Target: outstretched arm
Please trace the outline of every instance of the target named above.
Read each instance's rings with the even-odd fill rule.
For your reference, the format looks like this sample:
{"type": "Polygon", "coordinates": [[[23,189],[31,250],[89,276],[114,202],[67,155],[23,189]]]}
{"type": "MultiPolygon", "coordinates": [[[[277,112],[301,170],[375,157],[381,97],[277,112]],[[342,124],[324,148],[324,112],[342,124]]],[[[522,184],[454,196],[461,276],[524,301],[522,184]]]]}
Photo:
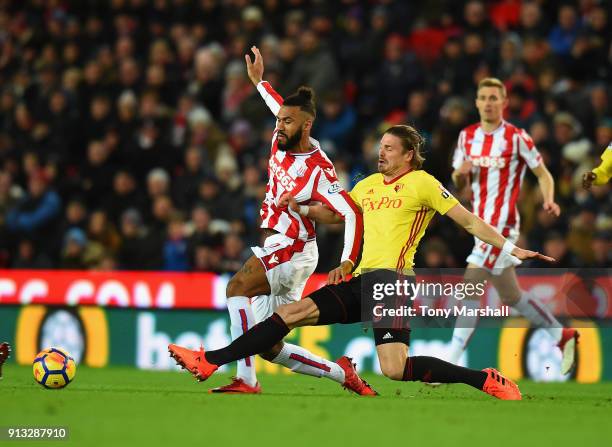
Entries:
{"type": "Polygon", "coordinates": [[[551,174],[543,163],[541,163],[536,167],[531,170],[537,178],[544,200],[543,207],[548,213],[557,217],[560,213],[560,207],[554,200],[554,180],[551,174]]]}
{"type": "Polygon", "coordinates": [[[520,248],[508,241],[493,227],[477,216],[465,209],[461,204],[457,204],[445,214],[471,234],[475,236],[479,239],[504,251],[522,260],[535,258],[544,260],[550,262],[554,262],[554,259],[536,252],[520,248]]]}
{"type": "Polygon", "coordinates": [[[254,56],[254,60],[252,62],[250,55],[246,54],[245,59],[249,78],[256,87],[258,91],[274,115],[277,116],[283,103],[283,99],[281,95],[276,92],[268,82],[263,80],[264,66],[263,59],[259,50],[256,46],[252,46],[251,50],[254,56]]]}

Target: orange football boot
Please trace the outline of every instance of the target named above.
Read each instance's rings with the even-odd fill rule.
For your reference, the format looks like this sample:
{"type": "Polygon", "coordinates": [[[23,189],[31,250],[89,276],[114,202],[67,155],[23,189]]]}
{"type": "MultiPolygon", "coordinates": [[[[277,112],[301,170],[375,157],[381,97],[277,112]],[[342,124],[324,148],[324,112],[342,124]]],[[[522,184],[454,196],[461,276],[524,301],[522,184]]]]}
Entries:
{"type": "Polygon", "coordinates": [[[218,393],[241,394],[261,394],[261,387],[258,381],[253,387],[247,383],[241,378],[237,377],[233,377],[231,383],[227,385],[215,388],[209,390],[209,393],[218,393]]]}
{"type": "Polygon", "coordinates": [[[483,386],[482,391],[492,396],[502,400],[521,400],[522,397],[518,387],[515,383],[501,375],[495,368],[487,368],[482,371],[487,372],[487,378],[483,386]]]}
{"type": "Polygon", "coordinates": [[[360,378],[355,368],[356,365],[352,362],[352,359],[344,355],[335,362],[337,364],[345,371],[345,380],[342,386],[346,389],[363,396],[377,396],[378,394],[366,381],[360,378]]]}
{"type": "Polygon", "coordinates": [[[218,368],[218,366],[208,362],[205,357],[205,352],[202,346],[197,352],[174,344],[169,344],[168,349],[170,355],[182,368],[186,369],[200,382],[204,381],[210,377],[218,368]]]}

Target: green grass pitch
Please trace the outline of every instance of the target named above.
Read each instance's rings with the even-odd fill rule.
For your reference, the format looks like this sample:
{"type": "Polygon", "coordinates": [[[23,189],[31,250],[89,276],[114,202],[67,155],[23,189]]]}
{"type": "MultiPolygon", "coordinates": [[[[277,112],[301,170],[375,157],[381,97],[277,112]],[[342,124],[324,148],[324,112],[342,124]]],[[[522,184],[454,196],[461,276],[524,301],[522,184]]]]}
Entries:
{"type": "Polygon", "coordinates": [[[227,383],[228,375],[218,374],[200,385],[184,372],[150,372],[127,368],[92,369],[80,367],[73,383],[63,390],[45,390],[33,381],[30,368],[9,364],[4,367],[4,377],[0,382],[0,426],[53,425],[69,427],[69,441],[4,442],[5,445],[35,445],[124,446],[183,446],[211,447],[243,445],[252,446],[326,446],[330,445],[419,446],[457,445],[464,446],[571,445],[579,447],[608,445],[612,437],[612,383],[590,385],[568,384],[543,384],[524,381],[519,383],[525,400],[519,402],[501,402],[465,385],[446,385],[434,389],[421,384],[394,382],[379,376],[365,377],[382,395],[376,398],[363,398],[348,393],[331,381],[296,375],[260,375],[264,394],[257,396],[213,395],[207,393],[208,388],[227,383]]]}

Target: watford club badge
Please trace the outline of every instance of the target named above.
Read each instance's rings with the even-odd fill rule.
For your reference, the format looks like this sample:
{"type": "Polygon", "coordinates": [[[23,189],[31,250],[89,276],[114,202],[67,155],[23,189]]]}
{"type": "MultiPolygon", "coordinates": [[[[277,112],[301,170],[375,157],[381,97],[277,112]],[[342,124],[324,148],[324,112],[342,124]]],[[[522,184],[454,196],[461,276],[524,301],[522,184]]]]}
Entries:
{"type": "Polygon", "coordinates": [[[397,193],[401,190],[403,189],[404,185],[402,184],[396,184],[394,188],[395,192],[397,193]]]}

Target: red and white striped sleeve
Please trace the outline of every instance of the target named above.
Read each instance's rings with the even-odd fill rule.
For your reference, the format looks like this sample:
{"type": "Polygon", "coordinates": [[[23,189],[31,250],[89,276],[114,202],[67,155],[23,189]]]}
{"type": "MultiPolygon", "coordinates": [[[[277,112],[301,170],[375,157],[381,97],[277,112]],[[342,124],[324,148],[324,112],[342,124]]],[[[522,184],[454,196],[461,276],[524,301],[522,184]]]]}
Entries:
{"type": "Polygon", "coordinates": [[[277,116],[284,101],[281,95],[275,91],[268,81],[262,81],[257,85],[257,89],[264,100],[266,104],[275,116],[277,116]]]}
{"type": "Polygon", "coordinates": [[[349,195],[340,185],[336,177],[332,166],[328,167],[323,167],[316,175],[319,177],[315,180],[312,197],[312,200],[318,201],[324,203],[337,214],[342,217],[345,223],[344,236],[344,246],[341,258],[341,262],[349,260],[355,265],[361,247],[363,228],[363,217],[361,212],[349,195]]]}
{"type": "Polygon", "coordinates": [[[523,129],[518,129],[517,133],[518,135],[518,151],[521,158],[526,162],[530,169],[534,169],[538,167],[542,161],[541,155],[537,149],[530,135],[523,129]]]}

